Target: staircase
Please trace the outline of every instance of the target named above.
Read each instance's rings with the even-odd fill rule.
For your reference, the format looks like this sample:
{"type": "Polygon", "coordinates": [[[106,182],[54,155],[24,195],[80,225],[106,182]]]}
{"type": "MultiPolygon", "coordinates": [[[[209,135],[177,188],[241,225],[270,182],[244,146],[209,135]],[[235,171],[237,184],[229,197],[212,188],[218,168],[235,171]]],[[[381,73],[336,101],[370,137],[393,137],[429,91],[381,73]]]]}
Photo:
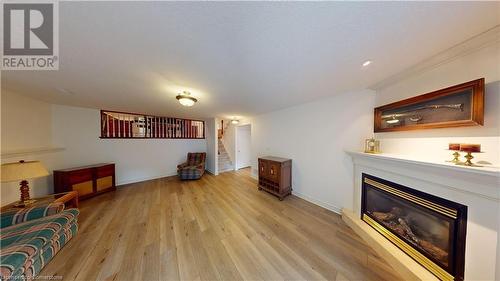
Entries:
{"type": "Polygon", "coordinates": [[[221,139],[218,139],[218,171],[219,173],[227,171],[233,170],[233,165],[225,148],[223,144],[221,139]]]}

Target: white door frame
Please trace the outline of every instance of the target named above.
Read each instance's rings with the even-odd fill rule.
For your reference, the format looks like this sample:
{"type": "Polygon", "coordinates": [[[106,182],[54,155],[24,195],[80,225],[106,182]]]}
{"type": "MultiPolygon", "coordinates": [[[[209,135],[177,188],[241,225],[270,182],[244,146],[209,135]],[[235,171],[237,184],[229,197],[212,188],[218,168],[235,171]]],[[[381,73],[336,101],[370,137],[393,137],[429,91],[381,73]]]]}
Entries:
{"type": "Polygon", "coordinates": [[[249,166],[241,167],[238,166],[238,128],[244,127],[247,126],[250,128],[250,150],[251,148],[251,133],[252,135],[251,124],[249,123],[246,124],[238,125],[235,127],[235,136],[234,144],[235,142],[234,159],[234,170],[238,170],[238,169],[247,167],[251,167],[251,163],[249,166]]]}

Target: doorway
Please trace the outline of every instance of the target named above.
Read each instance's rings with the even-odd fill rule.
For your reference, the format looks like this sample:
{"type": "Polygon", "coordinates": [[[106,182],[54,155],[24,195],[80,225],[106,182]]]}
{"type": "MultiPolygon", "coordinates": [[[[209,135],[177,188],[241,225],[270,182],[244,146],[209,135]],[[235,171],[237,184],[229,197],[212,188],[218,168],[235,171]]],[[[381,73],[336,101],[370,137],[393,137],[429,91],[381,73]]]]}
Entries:
{"type": "Polygon", "coordinates": [[[235,159],[235,170],[245,168],[251,166],[251,124],[246,124],[248,125],[236,126],[236,130],[235,159]]]}

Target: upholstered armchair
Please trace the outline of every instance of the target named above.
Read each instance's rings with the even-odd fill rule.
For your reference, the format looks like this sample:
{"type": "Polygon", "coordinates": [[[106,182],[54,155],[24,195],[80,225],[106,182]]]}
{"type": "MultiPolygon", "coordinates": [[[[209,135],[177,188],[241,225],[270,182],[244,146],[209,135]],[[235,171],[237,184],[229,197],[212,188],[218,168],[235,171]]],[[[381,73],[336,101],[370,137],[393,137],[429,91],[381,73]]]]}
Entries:
{"type": "Polygon", "coordinates": [[[204,173],[205,169],[205,165],[206,153],[188,153],[187,158],[187,162],[181,164],[177,166],[177,173],[181,180],[199,179],[204,173]]]}

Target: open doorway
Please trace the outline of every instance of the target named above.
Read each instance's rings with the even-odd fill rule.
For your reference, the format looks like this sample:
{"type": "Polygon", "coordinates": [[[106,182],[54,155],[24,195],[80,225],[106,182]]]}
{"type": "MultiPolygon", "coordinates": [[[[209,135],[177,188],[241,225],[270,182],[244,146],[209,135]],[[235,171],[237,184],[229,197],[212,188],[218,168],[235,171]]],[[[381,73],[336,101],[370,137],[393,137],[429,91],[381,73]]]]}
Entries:
{"type": "Polygon", "coordinates": [[[251,166],[251,127],[250,123],[245,125],[237,126],[235,132],[236,132],[235,155],[235,170],[245,168],[251,166]]]}

